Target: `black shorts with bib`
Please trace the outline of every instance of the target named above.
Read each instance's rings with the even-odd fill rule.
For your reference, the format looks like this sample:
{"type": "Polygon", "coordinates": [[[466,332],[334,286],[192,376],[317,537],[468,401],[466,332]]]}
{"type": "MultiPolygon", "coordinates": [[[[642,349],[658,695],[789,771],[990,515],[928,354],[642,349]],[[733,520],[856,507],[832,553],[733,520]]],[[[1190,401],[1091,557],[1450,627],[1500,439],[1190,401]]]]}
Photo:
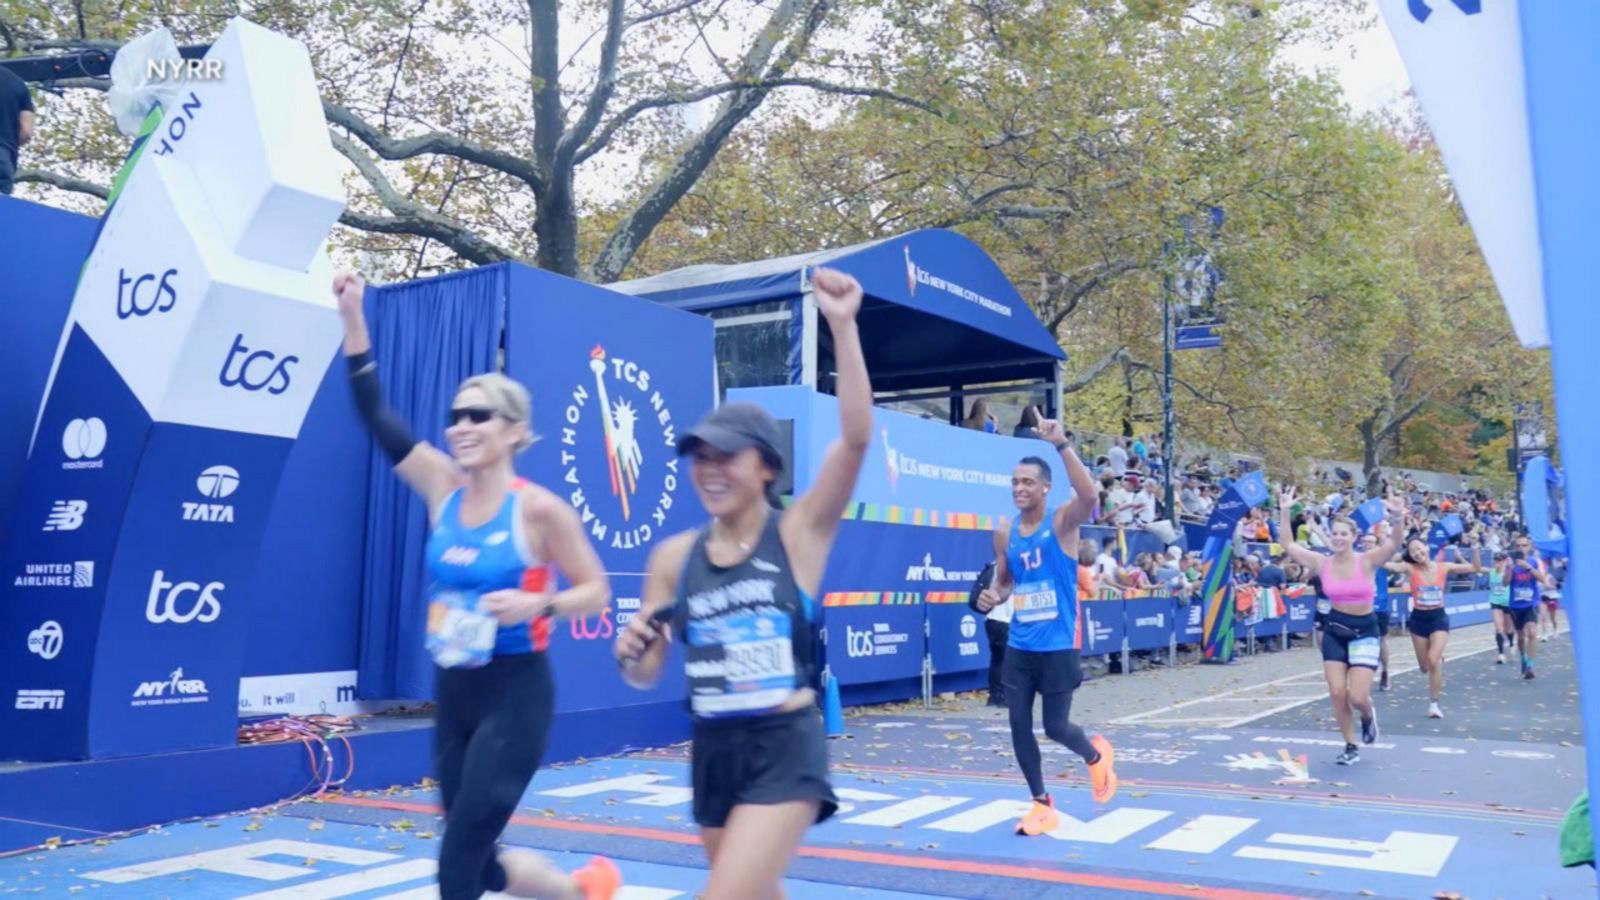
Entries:
{"type": "Polygon", "coordinates": [[[1373,612],[1357,616],[1331,609],[1326,615],[1321,644],[1322,657],[1325,662],[1338,662],[1353,667],[1365,667],[1375,670],[1380,667],[1380,634],[1377,615],[1373,612]]]}

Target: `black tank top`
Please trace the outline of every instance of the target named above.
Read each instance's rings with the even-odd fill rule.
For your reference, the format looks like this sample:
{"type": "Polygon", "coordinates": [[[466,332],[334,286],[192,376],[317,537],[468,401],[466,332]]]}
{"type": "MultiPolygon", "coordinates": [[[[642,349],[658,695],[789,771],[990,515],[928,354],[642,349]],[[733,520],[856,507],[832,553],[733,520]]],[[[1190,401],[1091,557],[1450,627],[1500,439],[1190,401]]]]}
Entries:
{"type": "Polygon", "coordinates": [[[675,610],[675,630],[684,637],[685,669],[689,685],[688,707],[697,720],[719,720],[763,715],[777,710],[799,689],[813,685],[817,642],[813,629],[810,600],[797,586],[778,529],[780,514],[771,512],[755,549],[742,563],[726,568],[713,564],[706,551],[710,526],[699,532],[679,580],[675,610]]]}

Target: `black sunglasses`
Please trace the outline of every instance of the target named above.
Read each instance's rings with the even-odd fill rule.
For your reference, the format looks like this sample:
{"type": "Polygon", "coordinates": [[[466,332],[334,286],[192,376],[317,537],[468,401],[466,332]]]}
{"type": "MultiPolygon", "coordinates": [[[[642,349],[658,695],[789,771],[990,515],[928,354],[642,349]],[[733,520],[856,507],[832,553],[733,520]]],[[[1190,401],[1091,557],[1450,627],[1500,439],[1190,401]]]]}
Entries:
{"type": "Polygon", "coordinates": [[[448,424],[452,426],[459,424],[464,417],[474,424],[483,424],[489,421],[497,415],[497,411],[491,408],[483,407],[464,407],[462,408],[452,408],[449,413],[448,424]]]}

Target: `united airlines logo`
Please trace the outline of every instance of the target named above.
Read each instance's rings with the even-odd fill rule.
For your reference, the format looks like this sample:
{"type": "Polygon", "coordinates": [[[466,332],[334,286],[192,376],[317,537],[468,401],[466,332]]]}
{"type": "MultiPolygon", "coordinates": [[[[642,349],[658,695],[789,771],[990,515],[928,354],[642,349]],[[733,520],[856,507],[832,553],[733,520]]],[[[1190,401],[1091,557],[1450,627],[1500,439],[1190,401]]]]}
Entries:
{"type": "Polygon", "coordinates": [[[648,544],[664,524],[678,487],[678,462],[674,419],[666,397],[652,382],[651,373],[637,363],[609,355],[598,345],[590,352],[588,364],[593,380],[577,383],[565,410],[560,461],[564,469],[564,481],[572,487],[569,498],[593,538],[615,549],[636,549],[648,544]],[[589,442],[599,438],[602,453],[594,453],[589,442]],[[606,476],[600,477],[598,465],[603,455],[606,476]]]}
{"type": "Polygon", "coordinates": [[[42,531],[47,532],[77,530],[83,523],[88,504],[83,500],[59,500],[54,502],[42,531]]]}

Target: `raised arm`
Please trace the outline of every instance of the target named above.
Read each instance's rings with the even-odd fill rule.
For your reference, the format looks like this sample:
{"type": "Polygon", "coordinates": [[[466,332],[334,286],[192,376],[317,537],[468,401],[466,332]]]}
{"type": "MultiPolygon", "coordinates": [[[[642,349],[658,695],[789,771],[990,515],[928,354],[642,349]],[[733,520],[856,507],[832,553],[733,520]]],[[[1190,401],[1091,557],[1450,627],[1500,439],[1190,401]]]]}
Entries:
{"type": "Polygon", "coordinates": [[[1052,444],[1060,455],[1073,492],[1072,500],[1058,507],[1054,515],[1053,525],[1057,540],[1069,556],[1076,557],[1079,527],[1091,519],[1098,496],[1093,477],[1065,436],[1062,424],[1057,420],[1042,420],[1038,427],[1041,437],[1052,444]]]}
{"type": "Polygon", "coordinates": [[[1484,570],[1482,563],[1482,547],[1475,544],[1472,563],[1441,563],[1447,574],[1469,573],[1476,574],[1484,570]]]}
{"type": "Polygon", "coordinates": [[[1295,539],[1290,523],[1289,511],[1297,497],[1293,486],[1279,489],[1276,500],[1279,517],[1279,542],[1292,559],[1313,570],[1320,571],[1326,557],[1302,545],[1295,539]]]}
{"type": "Polygon", "coordinates": [[[803,589],[814,590],[821,578],[826,559],[843,513],[851,496],[872,435],[872,392],[856,320],[863,298],[861,286],[851,275],[821,267],[812,273],[813,294],[832,334],[838,376],[836,390],[840,421],[840,437],[827,450],[812,487],[799,497],[783,520],[783,536],[803,589]]]}
{"type": "Polygon", "coordinates": [[[342,272],[335,276],[333,288],[345,333],[343,345],[350,374],[352,392],[357,409],[368,428],[394,465],[395,474],[421,496],[431,518],[442,502],[457,485],[459,476],[454,462],[448,455],[413,436],[409,428],[393,411],[383,404],[376,362],[371,353],[371,344],[363,309],[366,284],[360,273],[342,272]]]}

